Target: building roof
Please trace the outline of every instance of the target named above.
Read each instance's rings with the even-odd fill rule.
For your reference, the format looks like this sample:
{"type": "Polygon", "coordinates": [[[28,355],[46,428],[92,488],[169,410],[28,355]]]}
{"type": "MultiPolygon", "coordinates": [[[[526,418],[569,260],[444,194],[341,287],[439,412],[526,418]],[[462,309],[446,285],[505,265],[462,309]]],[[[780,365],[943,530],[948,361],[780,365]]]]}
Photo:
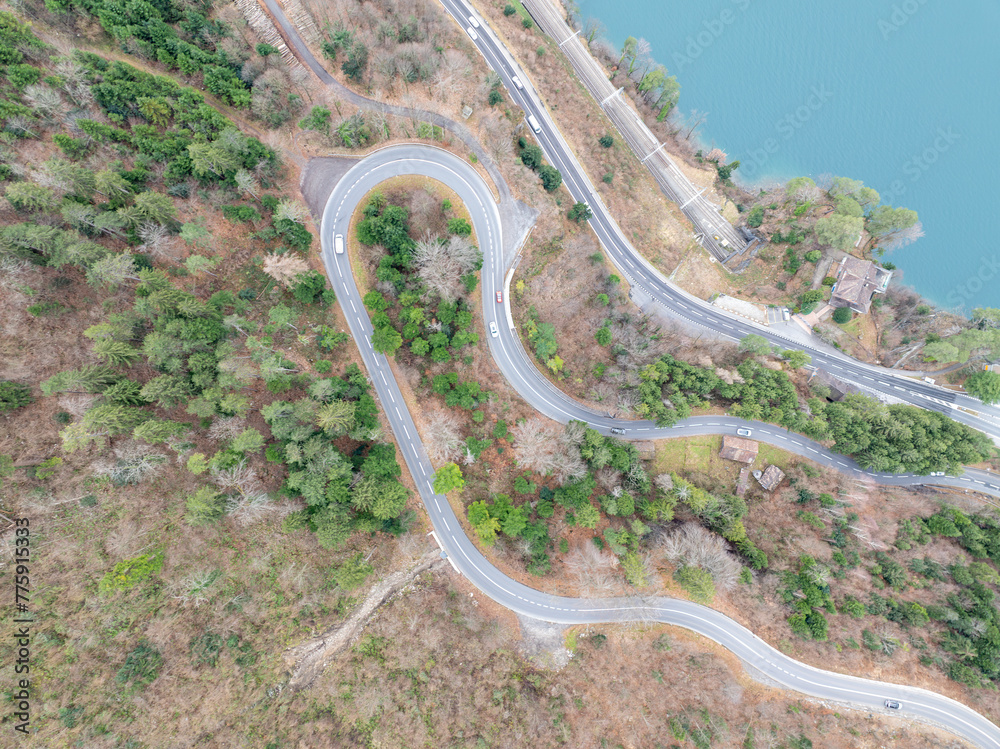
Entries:
{"type": "Polygon", "coordinates": [[[885,292],[893,272],[867,261],[848,255],[841,263],[836,282],[832,290],[831,301],[837,306],[847,306],[859,313],[867,313],[870,307],[873,294],[885,292]]]}
{"type": "Polygon", "coordinates": [[[730,460],[747,463],[752,463],[758,454],[758,443],[755,441],[734,436],[724,435],[720,452],[720,457],[730,460]]]}
{"type": "Polygon", "coordinates": [[[772,491],[778,486],[785,476],[785,475],[777,466],[772,464],[767,467],[759,477],[755,477],[762,487],[768,491],[772,491]]]}
{"type": "Polygon", "coordinates": [[[739,497],[744,497],[749,487],[750,470],[747,466],[740,469],[735,495],[739,497]]]}

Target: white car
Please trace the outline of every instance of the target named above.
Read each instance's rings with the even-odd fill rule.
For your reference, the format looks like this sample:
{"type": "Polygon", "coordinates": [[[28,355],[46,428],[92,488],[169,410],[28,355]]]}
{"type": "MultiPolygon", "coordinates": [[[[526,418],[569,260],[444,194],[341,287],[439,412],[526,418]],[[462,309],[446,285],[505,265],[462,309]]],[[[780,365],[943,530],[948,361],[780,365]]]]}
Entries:
{"type": "Polygon", "coordinates": [[[930,476],[945,476],[946,474],[945,472],[941,471],[935,471],[937,472],[932,472],[931,471],[930,476]]]}
{"type": "Polygon", "coordinates": [[[515,75],[516,76],[512,76],[512,81],[515,87],[520,90],[523,90],[523,85],[519,78],[515,75]]]}
{"type": "Polygon", "coordinates": [[[471,39],[474,41],[478,40],[478,36],[476,32],[475,32],[473,28],[470,27],[466,29],[466,30],[471,39]]]}
{"type": "Polygon", "coordinates": [[[477,19],[473,16],[469,16],[468,19],[473,28],[480,28],[480,25],[477,19]]]}
{"type": "Polygon", "coordinates": [[[491,336],[495,338],[499,337],[499,333],[497,325],[495,322],[490,322],[490,330],[491,336]]]}
{"type": "Polygon", "coordinates": [[[744,428],[737,428],[737,435],[743,437],[750,437],[752,434],[752,430],[744,428]]]}
{"type": "Polygon", "coordinates": [[[335,250],[336,254],[344,254],[344,236],[338,233],[335,237],[335,250]]]}

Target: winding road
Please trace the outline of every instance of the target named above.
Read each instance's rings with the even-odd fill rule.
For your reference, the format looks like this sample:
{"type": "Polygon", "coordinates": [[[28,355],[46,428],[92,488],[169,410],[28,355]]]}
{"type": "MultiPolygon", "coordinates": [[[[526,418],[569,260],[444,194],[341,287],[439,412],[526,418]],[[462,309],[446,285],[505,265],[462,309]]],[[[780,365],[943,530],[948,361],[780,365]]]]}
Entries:
{"type": "MultiPolygon", "coordinates": [[[[906,485],[926,483],[927,477],[865,473],[851,461],[803,437],[766,424],[715,416],[692,418],[664,430],[650,423],[614,420],[586,409],[552,386],[528,359],[510,322],[509,309],[494,302],[496,290],[503,288],[502,231],[499,212],[488,186],[467,162],[442,149],[420,145],[401,145],[380,149],[357,163],[334,188],[322,217],[321,236],[324,263],[381,403],[443,549],[458,570],[486,595],[516,613],[547,621],[572,624],[649,620],[686,627],[726,647],[753,669],[785,687],[819,698],[884,712],[885,699],[902,702],[905,715],[936,723],[982,747],[1000,747],[1000,730],[985,717],[958,702],[923,689],[868,680],[821,670],[786,657],[741,625],[716,611],[687,601],[662,598],[579,599],[554,596],[520,584],[496,569],[469,540],[446,497],[434,493],[432,485],[434,470],[386,357],[374,351],[371,344],[372,327],[353,276],[349,253],[334,253],[334,234],[349,234],[351,214],[369,190],[390,177],[412,173],[442,181],[457,193],[470,212],[484,258],[482,288],[484,328],[496,322],[499,336],[485,336],[497,365],[522,397],[540,412],[560,422],[579,418],[606,433],[613,426],[628,429],[632,435],[653,438],[728,433],[743,425],[752,428],[756,438],[824,464],[883,483],[906,485]]],[[[937,479],[933,481],[966,488],[978,473],[937,479]]],[[[1000,487],[993,481],[979,489],[1000,497],[1000,487]]]]}
{"type": "MultiPolygon", "coordinates": [[[[382,148],[357,163],[336,185],[327,202],[321,222],[322,258],[370,377],[442,547],[456,569],[493,600],[519,614],[546,621],[567,624],[652,621],[686,627],[726,647],[751,668],[784,687],[825,700],[932,722],[982,747],[1000,747],[1000,728],[971,708],[929,690],[868,680],[818,669],[785,656],[738,623],[712,609],[686,601],[656,597],[596,599],[567,598],[544,593],[514,581],[493,566],[469,540],[446,497],[433,493],[432,482],[434,470],[386,357],[372,350],[372,327],[351,271],[350,255],[333,252],[334,234],[348,235],[353,210],[372,187],[393,176],[415,174],[439,180],[455,191],[469,210],[484,257],[482,288],[484,328],[496,322],[498,335],[485,337],[495,361],[512,386],[538,411],[560,422],[580,418],[606,434],[613,427],[627,430],[627,437],[654,438],[730,433],[741,427],[753,428],[755,438],[852,475],[887,484],[912,485],[928,483],[927,477],[873,473],[805,438],[770,425],[717,416],[691,418],[665,430],[649,422],[617,421],[585,408],[555,388],[534,367],[514,329],[508,307],[494,303],[495,292],[506,288],[503,221],[490,189],[470,164],[446,151],[421,144],[382,148]],[[902,713],[884,709],[886,699],[902,702],[902,713]]],[[[527,78],[484,25],[477,46],[508,86],[517,103],[544,123],[538,136],[547,157],[559,168],[574,199],[588,201],[594,213],[592,225],[609,255],[627,277],[675,316],[735,340],[751,332],[808,351],[814,363],[847,379],[872,380],[871,389],[957,417],[995,437],[1000,430],[1000,414],[975,401],[880,368],[863,365],[845,357],[810,348],[723,313],[677,289],[643,260],[623,235],[532,90],[527,78]],[[509,84],[515,70],[526,87],[522,93],[509,84]]],[[[263,0],[297,54],[326,84],[340,87],[313,57],[274,0],[263,0]]],[[[931,482],[1000,497],[1000,483],[991,473],[967,470],[961,477],[935,477],[931,482]]],[[[511,195],[498,172],[475,143],[504,201],[511,195]]],[[[428,119],[448,127],[473,147],[474,139],[460,126],[428,112],[428,119]]],[[[384,111],[405,110],[369,100],[350,92],[355,104],[384,111]]],[[[446,8],[460,19],[471,12],[456,0],[443,0],[446,8]]]]}

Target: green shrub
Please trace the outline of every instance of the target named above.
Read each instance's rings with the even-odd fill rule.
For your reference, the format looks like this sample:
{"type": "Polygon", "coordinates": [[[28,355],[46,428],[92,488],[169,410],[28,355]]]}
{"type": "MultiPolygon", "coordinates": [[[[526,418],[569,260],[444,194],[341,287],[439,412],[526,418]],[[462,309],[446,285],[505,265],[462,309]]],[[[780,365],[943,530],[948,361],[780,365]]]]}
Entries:
{"type": "Polygon", "coordinates": [[[599,143],[602,147],[607,148],[611,148],[614,143],[614,138],[610,135],[606,134],[599,139],[599,143]]]}
{"type": "Polygon", "coordinates": [[[27,312],[33,316],[38,317],[59,315],[66,309],[64,305],[56,301],[47,301],[34,304],[27,307],[27,312]]]}
{"type": "Polygon", "coordinates": [[[191,640],[189,646],[193,661],[195,665],[205,664],[214,667],[224,644],[223,638],[219,635],[210,631],[206,631],[191,640]]]}
{"type": "Polygon", "coordinates": [[[226,219],[233,222],[246,222],[257,221],[261,219],[261,215],[253,206],[247,205],[224,205],[222,209],[223,214],[226,219]]]}
{"type": "Polygon", "coordinates": [[[99,585],[99,591],[102,595],[132,589],[141,582],[159,573],[162,569],[164,562],[162,554],[158,552],[154,552],[125,560],[115,565],[113,569],[105,574],[99,585]]]}
{"type": "Polygon", "coordinates": [[[32,403],[33,399],[30,388],[26,385],[10,381],[0,381],[0,412],[14,410],[23,407],[32,403]]]}
{"type": "Polygon", "coordinates": [[[675,571],[674,578],[691,597],[696,602],[707,604],[713,600],[715,593],[714,583],[710,573],[698,567],[690,566],[684,566],[675,571]]]}
{"type": "Polygon", "coordinates": [[[506,4],[503,11],[504,15],[509,17],[513,15],[517,12],[515,7],[510,4],[506,4]]]}
{"type": "Polygon", "coordinates": [[[534,26],[532,19],[529,17],[524,17],[522,20],[522,25],[524,29],[530,29],[534,26]]]}
{"type": "Polygon", "coordinates": [[[833,312],[832,318],[835,323],[842,324],[849,322],[852,318],[852,312],[849,307],[839,307],[833,312]]]}
{"type": "Polygon", "coordinates": [[[453,218],[448,221],[448,229],[449,233],[461,236],[470,236],[472,232],[472,227],[466,219],[462,218],[453,218]]]}
{"type": "Polygon", "coordinates": [[[755,205],[749,212],[747,216],[747,226],[754,228],[759,228],[763,221],[765,213],[763,205],[755,205]]]}
{"type": "Polygon", "coordinates": [[[549,165],[544,165],[539,168],[539,175],[544,189],[548,192],[553,192],[561,185],[562,181],[561,173],[556,169],[549,165]]]}
{"type": "Polygon", "coordinates": [[[811,250],[805,254],[805,260],[809,262],[816,263],[821,259],[822,255],[821,250],[811,250]]]}
{"type": "Polygon", "coordinates": [[[145,640],[140,640],[136,647],[128,654],[124,663],[117,672],[115,678],[116,682],[123,685],[131,684],[137,687],[144,687],[153,681],[158,675],[162,667],[163,659],[159,651],[145,640]]]}

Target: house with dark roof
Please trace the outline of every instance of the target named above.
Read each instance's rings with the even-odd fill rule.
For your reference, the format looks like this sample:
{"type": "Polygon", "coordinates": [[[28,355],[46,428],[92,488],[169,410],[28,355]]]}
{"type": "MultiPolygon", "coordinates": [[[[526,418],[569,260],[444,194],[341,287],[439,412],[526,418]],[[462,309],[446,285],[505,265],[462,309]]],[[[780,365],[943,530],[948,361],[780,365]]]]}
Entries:
{"type": "Polygon", "coordinates": [[[831,291],[831,304],[836,307],[848,307],[859,314],[869,312],[874,293],[884,293],[892,277],[892,271],[880,267],[871,262],[847,255],[841,263],[835,283],[831,291]]]}
{"type": "Polygon", "coordinates": [[[753,463],[758,453],[759,444],[756,441],[728,435],[724,435],[722,441],[722,448],[720,451],[720,455],[723,459],[732,460],[749,464],[753,463]]]}
{"type": "Polygon", "coordinates": [[[758,471],[754,471],[754,476],[760,485],[769,492],[773,491],[781,482],[784,479],[785,475],[777,466],[772,464],[767,467],[763,472],[758,471]]]}

